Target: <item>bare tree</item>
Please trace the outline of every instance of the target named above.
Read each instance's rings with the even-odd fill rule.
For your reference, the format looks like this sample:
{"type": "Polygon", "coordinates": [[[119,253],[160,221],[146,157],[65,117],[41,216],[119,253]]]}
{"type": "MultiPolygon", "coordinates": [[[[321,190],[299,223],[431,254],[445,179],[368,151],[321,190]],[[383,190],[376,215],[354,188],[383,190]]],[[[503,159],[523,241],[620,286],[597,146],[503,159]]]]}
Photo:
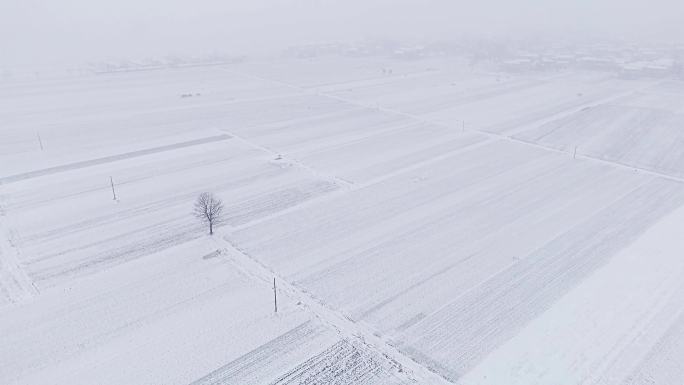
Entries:
{"type": "Polygon", "coordinates": [[[213,236],[213,229],[215,225],[222,223],[223,202],[211,193],[205,192],[200,194],[195,203],[194,210],[194,215],[209,226],[209,234],[213,236]]]}

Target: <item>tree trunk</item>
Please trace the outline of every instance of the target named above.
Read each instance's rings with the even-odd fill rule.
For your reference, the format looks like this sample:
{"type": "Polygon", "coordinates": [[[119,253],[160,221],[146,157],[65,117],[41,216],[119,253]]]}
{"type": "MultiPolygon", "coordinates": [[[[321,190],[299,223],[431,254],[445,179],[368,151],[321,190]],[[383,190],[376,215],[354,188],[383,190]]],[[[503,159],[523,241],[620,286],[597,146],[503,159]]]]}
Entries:
{"type": "Polygon", "coordinates": [[[213,223],[210,222],[209,225],[210,231],[210,235],[213,235],[213,223]]]}

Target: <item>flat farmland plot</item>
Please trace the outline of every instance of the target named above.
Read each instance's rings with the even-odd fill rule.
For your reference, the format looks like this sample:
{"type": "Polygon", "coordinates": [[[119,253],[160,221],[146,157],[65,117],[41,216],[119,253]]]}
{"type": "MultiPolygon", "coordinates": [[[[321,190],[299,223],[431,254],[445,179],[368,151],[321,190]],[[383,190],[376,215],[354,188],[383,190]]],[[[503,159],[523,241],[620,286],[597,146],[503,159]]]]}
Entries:
{"type": "MultiPolygon", "coordinates": [[[[20,85],[2,85],[0,116],[5,123],[0,129],[0,154],[8,163],[21,164],[23,169],[51,166],[55,164],[119,153],[211,135],[210,130],[223,122],[222,106],[241,100],[268,98],[294,94],[294,90],[273,83],[231,74],[221,68],[154,71],[147,73],[132,73],[112,74],[74,79],[70,81],[32,82],[20,85]],[[40,151],[39,135],[44,149],[40,151]],[[193,97],[181,97],[184,93],[193,97]]],[[[0,172],[9,166],[3,161],[0,172]]]]}
{"type": "Polygon", "coordinates": [[[341,197],[316,204],[229,234],[228,239],[254,258],[259,259],[326,303],[359,322],[371,324],[402,351],[451,380],[459,378],[585,278],[668,212],[684,202],[684,189],[677,183],[663,180],[512,143],[496,142],[469,149],[442,160],[351,192],[341,197]]]}
{"type": "Polygon", "coordinates": [[[317,169],[355,183],[367,183],[377,178],[383,178],[392,173],[401,171],[406,168],[412,168],[424,162],[431,162],[436,158],[443,157],[450,153],[462,150],[485,141],[486,137],[482,135],[467,133],[426,123],[416,123],[396,130],[360,140],[308,153],[295,154],[295,157],[317,169]]]}
{"type": "Polygon", "coordinates": [[[343,385],[398,385],[407,383],[397,375],[398,368],[384,358],[368,351],[362,346],[344,339],[338,340],[321,351],[320,344],[334,334],[322,327],[315,320],[304,323],[192,383],[191,385],[216,385],[230,383],[260,383],[277,385],[319,383],[343,385]],[[292,362],[302,362],[295,366],[292,362]]]}
{"type": "Polygon", "coordinates": [[[311,176],[308,172],[291,165],[272,161],[269,155],[260,150],[250,148],[232,138],[218,142],[36,177],[3,185],[2,198],[6,227],[12,229],[12,240],[19,259],[38,286],[52,285],[68,277],[96,271],[106,266],[139,257],[201,236],[206,231],[191,214],[194,200],[202,191],[210,191],[224,199],[227,211],[226,224],[230,226],[241,225],[334,190],[338,187],[334,183],[311,176]],[[109,177],[113,175],[118,202],[113,200],[109,177]]]}
{"type": "Polygon", "coordinates": [[[519,86],[530,81],[502,75],[481,73],[459,68],[454,70],[441,68],[440,69],[412,76],[407,76],[387,79],[387,81],[362,84],[347,84],[331,89],[323,89],[326,94],[370,105],[381,105],[398,109],[413,107],[415,112],[423,108],[434,108],[439,107],[434,99],[439,96],[454,95],[460,93],[464,96],[467,92],[484,94],[499,87],[503,88],[519,86]]]}
{"type": "Polygon", "coordinates": [[[651,88],[646,92],[642,92],[605,104],[586,109],[517,134],[515,138],[567,151],[574,151],[575,146],[579,154],[590,156],[677,177],[684,177],[684,157],[680,150],[684,144],[684,116],[681,112],[681,97],[684,91],[677,94],[671,90],[657,94],[658,88],[651,88]]]}
{"type": "Polygon", "coordinates": [[[530,323],[514,337],[487,356],[485,360],[460,380],[458,384],[523,384],[527,385],[595,383],[609,385],[677,384],[681,381],[683,366],[680,358],[684,348],[682,310],[684,299],[684,286],[680,278],[684,270],[684,264],[679,251],[683,245],[680,229],[684,212],[681,208],[667,215],[644,233],[632,244],[614,256],[605,264],[558,301],[542,315],[530,323]]]}
{"type": "Polygon", "coordinates": [[[625,81],[606,75],[588,74],[532,75],[507,75],[445,70],[420,76],[374,85],[338,90],[329,94],[337,97],[371,106],[380,106],[458,128],[464,120],[468,127],[498,133],[514,132],[534,123],[546,120],[556,115],[598,103],[604,100],[618,97],[643,83],[625,81]]]}
{"type": "Polygon", "coordinates": [[[380,133],[389,132],[413,123],[410,119],[394,114],[387,114],[371,109],[340,104],[345,107],[325,114],[314,114],[297,119],[286,119],[279,121],[251,126],[235,126],[232,132],[243,138],[279,153],[293,155],[340,145],[380,133]]]}
{"type": "Polygon", "coordinates": [[[381,83],[394,80],[413,75],[427,73],[434,70],[434,62],[428,59],[412,61],[398,61],[390,58],[370,57],[361,57],[357,58],[337,56],[324,57],[305,59],[284,59],[276,61],[265,61],[233,66],[235,70],[274,80],[306,89],[324,91],[372,83],[381,83]],[[391,73],[386,72],[391,69],[391,73]]]}
{"type": "MultiPolygon", "coordinates": [[[[542,80],[531,77],[513,76],[441,69],[418,76],[399,78],[379,84],[358,85],[326,92],[325,94],[373,107],[383,107],[402,112],[422,116],[457,107],[464,104],[488,99],[492,97],[516,92],[543,84],[542,80]]],[[[457,122],[464,119],[460,118],[457,122]]]]}
{"type": "MultiPolygon", "coordinates": [[[[639,385],[651,383],[670,385],[678,384],[680,380],[684,377],[684,366],[680,358],[684,353],[684,320],[680,313],[680,317],[661,335],[659,340],[652,346],[646,357],[630,374],[624,382],[624,385],[639,385]]],[[[676,304],[681,306],[681,300],[684,296],[681,290],[678,294],[680,301],[676,304]]],[[[676,311],[677,307],[672,306],[667,309],[669,311],[676,311]]]]}
{"type": "Polygon", "coordinates": [[[267,383],[296,368],[338,341],[339,335],[313,318],[287,296],[281,296],[279,314],[273,314],[272,292],[268,282],[256,280],[233,267],[226,255],[216,252],[216,244],[194,241],[114,268],[96,275],[73,281],[65,289],[45,292],[35,301],[0,310],[0,328],[3,332],[3,348],[0,352],[0,381],[4,384],[150,384],[189,384],[233,362],[231,380],[240,383],[267,383]]]}
{"type": "Polygon", "coordinates": [[[682,82],[626,79],[598,72],[491,73],[450,57],[401,60],[391,57],[332,57],[262,59],[236,64],[3,83],[0,88],[0,361],[0,384],[169,384],[188,385],[273,384],[641,385],[682,383],[684,344],[684,236],[684,87],[682,82]],[[224,202],[224,214],[213,235],[192,213],[197,196],[210,191],[224,202]]]}
{"type": "Polygon", "coordinates": [[[486,136],[414,120],[401,115],[387,113],[367,108],[355,108],[331,114],[305,119],[246,128],[238,128],[234,132],[243,138],[284,156],[302,163],[325,175],[330,175],[355,183],[367,182],[371,179],[391,173],[469,146],[484,141],[486,136]]]}
{"type": "Polygon", "coordinates": [[[506,133],[562,113],[597,103],[607,98],[618,96],[636,85],[615,79],[590,76],[570,75],[566,77],[558,77],[531,79],[519,86],[508,87],[505,82],[500,86],[501,90],[494,89],[487,93],[469,92],[459,99],[449,103],[440,97],[442,106],[434,111],[413,111],[411,106],[406,108],[407,112],[418,114],[422,117],[447,124],[464,120],[474,128],[499,133],[506,133]]]}

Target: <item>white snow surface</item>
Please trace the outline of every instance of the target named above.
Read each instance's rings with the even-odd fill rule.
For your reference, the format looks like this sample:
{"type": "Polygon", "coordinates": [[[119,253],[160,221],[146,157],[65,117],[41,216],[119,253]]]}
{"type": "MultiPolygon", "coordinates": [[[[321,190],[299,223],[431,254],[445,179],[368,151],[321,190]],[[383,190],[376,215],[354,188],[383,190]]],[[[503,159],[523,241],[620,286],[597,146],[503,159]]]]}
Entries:
{"type": "Polygon", "coordinates": [[[0,83],[0,369],[0,384],[396,384],[531,385],[538,384],[675,385],[684,383],[684,258],[684,206],[684,83],[674,80],[631,80],[607,73],[571,72],[512,74],[485,72],[456,61],[324,57],[96,75],[75,78],[0,83]],[[224,222],[212,238],[191,214],[195,197],[208,190],[225,202],[224,222]],[[274,313],[273,278],[277,284],[278,312],[274,313]]]}

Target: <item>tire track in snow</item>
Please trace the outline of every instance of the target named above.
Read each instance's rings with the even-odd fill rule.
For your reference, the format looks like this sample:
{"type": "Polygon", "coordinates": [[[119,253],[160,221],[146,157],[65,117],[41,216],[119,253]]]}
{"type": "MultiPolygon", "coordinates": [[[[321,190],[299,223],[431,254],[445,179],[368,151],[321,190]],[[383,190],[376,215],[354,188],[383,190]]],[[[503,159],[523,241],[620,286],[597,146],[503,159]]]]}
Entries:
{"type": "Polygon", "coordinates": [[[415,336],[413,340],[401,345],[401,350],[419,358],[428,365],[435,366],[451,380],[456,380],[468,371],[491,351],[509,339],[533,318],[547,309],[562,295],[593,271],[604,264],[616,253],[673,208],[681,204],[684,196],[680,185],[660,179],[628,193],[613,204],[518,262],[434,313],[424,318],[405,332],[407,336],[415,336]],[[631,225],[615,227],[616,220],[631,225]]]}
{"type": "MultiPolygon", "coordinates": [[[[6,226],[7,219],[1,206],[0,207],[0,294],[4,294],[9,302],[14,303],[29,299],[38,293],[38,291],[33,282],[22,267],[18,255],[18,250],[11,241],[11,235],[9,230],[6,226]]],[[[0,297],[0,306],[3,305],[2,297],[0,297]]]]}
{"type": "MultiPolygon", "coordinates": [[[[648,352],[645,357],[623,383],[623,385],[646,385],[650,384],[673,385],[680,384],[684,375],[684,363],[681,358],[684,357],[684,313],[680,309],[679,313],[671,325],[651,348],[648,352]]],[[[678,290],[675,294],[674,306],[666,308],[669,315],[681,308],[684,291],[684,286],[680,286],[678,290]]]]}
{"type": "Polygon", "coordinates": [[[347,340],[340,340],[321,353],[312,357],[305,362],[281,376],[270,385],[320,384],[345,385],[349,384],[362,385],[371,385],[376,384],[388,385],[392,384],[399,385],[404,382],[393,376],[391,372],[393,368],[389,367],[387,362],[372,352],[368,352],[364,350],[347,340]]]}
{"type": "Polygon", "coordinates": [[[278,283],[278,288],[280,292],[299,302],[319,319],[337,331],[346,338],[359,344],[389,361],[407,381],[422,384],[450,384],[450,382],[439,374],[423,366],[413,359],[405,355],[378,336],[370,329],[358,324],[339,312],[330,308],[312,295],[293,285],[266,266],[257,260],[253,258],[221,236],[212,238],[221,249],[225,250],[233,265],[240,269],[247,275],[266,282],[271,282],[275,278],[278,283]]]}
{"type": "Polygon", "coordinates": [[[287,332],[264,344],[191,383],[191,385],[212,385],[236,383],[250,383],[263,382],[267,372],[265,368],[279,367],[282,362],[287,359],[290,354],[300,349],[310,349],[313,342],[324,335],[326,330],[322,325],[315,321],[306,321],[287,332]]]}

